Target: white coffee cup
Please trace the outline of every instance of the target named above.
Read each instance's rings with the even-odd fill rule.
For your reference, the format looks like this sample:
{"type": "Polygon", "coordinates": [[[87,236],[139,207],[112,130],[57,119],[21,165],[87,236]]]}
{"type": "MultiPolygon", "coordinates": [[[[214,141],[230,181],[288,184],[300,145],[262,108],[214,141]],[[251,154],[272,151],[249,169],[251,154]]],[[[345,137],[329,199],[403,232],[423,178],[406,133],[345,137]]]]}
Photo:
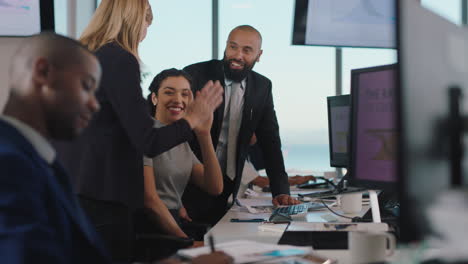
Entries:
{"type": "Polygon", "coordinates": [[[396,240],[394,235],[390,233],[384,232],[367,232],[357,231],[355,232],[349,232],[348,237],[348,245],[350,253],[352,263],[367,263],[380,262],[385,261],[386,258],[394,254],[396,246],[396,240]]]}
{"type": "Polygon", "coordinates": [[[341,207],[341,209],[344,213],[353,214],[361,212],[362,208],[362,193],[350,193],[348,194],[344,194],[339,196],[339,203],[341,207]]]}

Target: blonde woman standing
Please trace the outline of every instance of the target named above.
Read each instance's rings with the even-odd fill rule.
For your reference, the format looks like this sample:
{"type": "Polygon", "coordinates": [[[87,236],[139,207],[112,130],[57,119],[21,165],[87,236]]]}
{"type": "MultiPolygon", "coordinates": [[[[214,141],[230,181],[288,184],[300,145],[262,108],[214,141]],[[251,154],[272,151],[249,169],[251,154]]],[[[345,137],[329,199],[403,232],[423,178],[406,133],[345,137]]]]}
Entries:
{"type": "MultiPolygon", "coordinates": [[[[133,225],[135,212],[144,205],[143,163],[142,156],[154,157],[193,137],[192,131],[209,119],[214,109],[222,102],[222,87],[209,82],[187,110],[185,118],[163,128],[153,128],[153,121],[148,113],[140,85],[140,58],[138,52],[139,43],[146,37],[147,28],[152,22],[153,16],[151,8],[147,0],[103,0],[80,38],[80,42],[97,55],[101,64],[103,73],[101,83],[96,95],[100,105],[100,110],[90,122],[89,126],[72,146],[66,149],[62,157],[73,175],[76,187],[82,205],[109,247],[115,260],[128,260],[132,250],[134,238],[133,225]]],[[[82,115],[83,123],[91,118],[87,115],[82,115]]]]}

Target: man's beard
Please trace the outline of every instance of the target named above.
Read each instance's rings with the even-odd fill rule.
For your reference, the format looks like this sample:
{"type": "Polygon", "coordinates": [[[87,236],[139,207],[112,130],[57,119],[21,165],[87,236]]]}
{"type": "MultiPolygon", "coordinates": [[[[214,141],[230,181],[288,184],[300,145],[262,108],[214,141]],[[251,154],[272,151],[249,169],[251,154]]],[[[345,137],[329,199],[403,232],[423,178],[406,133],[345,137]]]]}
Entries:
{"type": "Polygon", "coordinates": [[[231,80],[236,82],[240,82],[247,77],[247,76],[252,70],[255,64],[255,60],[250,66],[248,63],[244,63],[244,66],[242,70],[234,70],[230,68],[230,65],[232,61],[237,61],[233,59],[227,60],[226,55],[224,55],[223,61],[224,73],[227,78],[231,80]]]}

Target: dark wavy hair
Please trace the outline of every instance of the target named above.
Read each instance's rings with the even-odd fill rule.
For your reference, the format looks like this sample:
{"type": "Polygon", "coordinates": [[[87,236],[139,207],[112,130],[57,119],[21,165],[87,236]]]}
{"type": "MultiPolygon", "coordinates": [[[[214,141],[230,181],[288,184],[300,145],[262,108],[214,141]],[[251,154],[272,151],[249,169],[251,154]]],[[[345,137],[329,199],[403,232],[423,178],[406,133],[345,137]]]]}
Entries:
{"type": "Polygon", "coordinates": [[[158,91],[160,88],[162,82],[169,77],[177,77],[181,76],[185,78],[189,83],[191,89],[192,83],[192,79],[191,77],[186,71],[173,68],[169,69],[164,70],[154,77],[153,81],[152,82],[149,87],[149,91],[150,91],[149,95],[147,97],[148,109],[152,117],[154,117],[156,111],[156,107],[153,104],[151,99],[152,93],[154,93],[158,96],[158,91]]]}

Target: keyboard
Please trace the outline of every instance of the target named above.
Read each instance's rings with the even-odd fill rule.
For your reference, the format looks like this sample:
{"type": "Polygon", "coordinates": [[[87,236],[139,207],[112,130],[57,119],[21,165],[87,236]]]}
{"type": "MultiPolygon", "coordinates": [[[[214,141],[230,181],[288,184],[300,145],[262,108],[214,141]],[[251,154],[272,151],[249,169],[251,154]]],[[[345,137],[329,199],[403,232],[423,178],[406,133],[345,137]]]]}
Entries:
{"type": "Polygon", "coordinates": [[[317,181],[310,181],[306,183],[300,184],[297,185],[297,188],[304,189],[322,188],[327,187],[329,183],[328,180],[320,178],[319,178],[315,180],[317,181]]]}
{"type": "Polygon", "coordinates": [[[326,207],[322,203],[311,202],[305,203],[275,208],[270,216],[269,221],[274,222],[279,222],[297,220],[305,220],[305,216],[306,216],[309,209],[320,209],[326,207]]]}

